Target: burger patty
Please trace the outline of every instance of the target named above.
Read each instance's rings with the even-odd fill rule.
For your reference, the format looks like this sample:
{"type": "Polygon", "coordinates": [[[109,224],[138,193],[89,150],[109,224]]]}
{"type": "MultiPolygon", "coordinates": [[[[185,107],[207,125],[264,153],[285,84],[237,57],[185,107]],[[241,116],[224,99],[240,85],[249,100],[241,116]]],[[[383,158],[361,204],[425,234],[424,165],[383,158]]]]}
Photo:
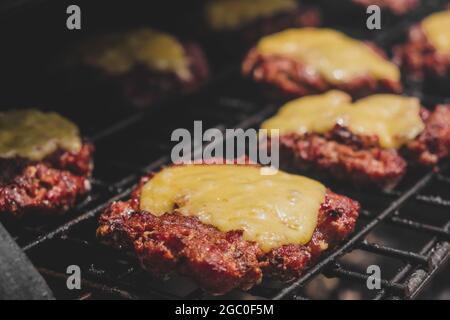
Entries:
{"type": "Polygon", "coordinates": [[[432,113],[424,109],[421,114],[422,117],[426,125],[425,130],[414,140],[408,143],[404,151],[404,154],[411,163],[426,166],[432,166],[437,164],[440,159],[450,156],[450,105],[438,105],[432,113]]]}
{"type": "Polygon", "coordinates": [[[402,66],[403,69],[411,76],[418,79],[422,79],[428,76],[441,77],[450,77],[450,55],[448,54],[438,52],[428,40],[424,31],[420,25],[416,25],[411,28],[409,32],[408,41],[404,44],[394,48],[394,55],[396,63],[402,66]]]}
{"type": "Polygon", "coordinates": [[[318,259],[322,252],[336,245],[343,240],[353,231],[360,209],[359,203],[355,201],[327,190],[325,200],[320,209],[317,226],[310,242],[305,245],[285,245],[264,254],[257,243],[244,240],[242,230],[222,232],[213,226],[202,223],[197,217],[184,216],[174,212],[156,216],[148,212],[139,210],[140,187],[152,177],[142,179],[140,185],[132,195],[130,200],[123,202],[114,202],[101,214],[97,236],[101,241],[118,248],[122,248],[136,255],[144,269],[156,276],[164,276],[175,271],[191,277],[203,288],[212,294],[224,294],[235,288],[246,290],[259,283],[264,276],[284,281],[289,281],[297,278],[318,259]]]}
{"type": "Polygon", "coordinates": [[[394,187],[405,174],[407,165],[405,160],[394,149],[384,150],[377,146],[369,146],[350,144],[335,138],[343,133],[348,134],[352,138],[355,136],[347,130],[337,126],[333,131],[325,135],[312,133],[304,135],[294,133],[286,135],[280,137],[280,157],[283,167],[298,169],[303,170],[312,169],[320,173],[324,173],[329,174],[338,179],[351,181],[358,186],[374,185],[387,189],[394,187]]]}
{"type": "MultiPolygon", "coordinates": [[[[399,93],[403,90],[401,83],[387,79],[377,79],[369,75],[356,78],[351,81],[338,84],[331,83],[318,73],[312,73],[308,70],[308,66],[298,61],[288,57],[279,55],[264,55],[258,52],[256,48],[252,48],[244,60],[242,66],[242,72],[244,76],[250,78],[255,82],[264,86],[276,96],[281,96],[285,98],[290,98],[321,93],[334,89],[345,91],[354,97],[363,97],[371,94],[387,92],[399,93]]],[[[377,52],[382,54],[382,50],[372,45],[371,46],[377,52]]]]}
{"type": "Polygon", "coordinates": [[[333,176],[338,179],[351,181],[358,186],[376,186],[386,189],[392,188],[399,182],[406,172],[408,165],[415,166],[432,166],[437,164],[439,160],[450,155],[450,105],[439,105],[432,113],[422,107],[421,116],[425,124],[425,129],[416,139],[408,143],[405,147],[398,151],[394,149],[382,149],[379,145],[377,136],[368,136],[362,137],[354,134],[345,128],[337,126],[327,134],[310,133],[302,135],[296,133],[280,136],[280,158],[283,162],[283,166],[302,170],[311,168],[322,173],[324,172],[333,176]]]}
{"type": "Polygon", "coordinates": [[[160,73],[151,71],[143,66],[137,66],[129,72],[123,75],[117,76],[117,80],[123,91],[124,96],[132,101],[135,106],[142,108],[155,104],[166,98],[176,94],[185,93],[197,89],[209,76],[209,66],[205,55],[201,48],[197,45],[192,43],[183,44],[187,58],[189,62],[189,69],[192,76],[188,79],[182,79],[173,72],[160,73]]]}
{"type": "Polygon", "coordinates": [[[31,161],[23,158],[5,159],[0,159],[0,213],[6,213],[18,216],[29,212],[48,213],[56,213],[66,211],[73,206],[78,197],[90,190],[89,178],[92,171],[92,155],[94,148],[92,144],[84,143],[80,151],[76,153],[58,150],[41,161],[31,161]]]}

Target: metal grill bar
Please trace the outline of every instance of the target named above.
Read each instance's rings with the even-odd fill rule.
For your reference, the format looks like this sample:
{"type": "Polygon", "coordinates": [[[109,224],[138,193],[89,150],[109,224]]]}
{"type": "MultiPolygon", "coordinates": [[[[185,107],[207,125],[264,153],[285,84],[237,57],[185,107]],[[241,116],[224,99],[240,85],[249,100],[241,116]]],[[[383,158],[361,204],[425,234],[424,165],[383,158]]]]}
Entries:
{"type": "Polygon", "coordinates": [[[445,176],[441,174],[437,174],[436,179],[437,177],[438,181],[443,182],[449,184],[450,184],[450,177],[445,176]]]}
{"type": "Polygon", "coordinates": [[[25,251],[28,251],[33,248],[64,233],[74,226],[81,222],[94,217],[98,212],[111,202],[119,200],[123,198],[131,192],[133,188],[130,188],[126,190],[119,193],[115,196],[111,198],[99,205],[95,208],[71,220],[55,229],[55,230],[51,231],[44,235],[39,237],[31,243],[27,244],[21,248],[25,251]]]}
{"type": "MultiPolygon", "coordinates": [[[[326,270],[326,275],[337,277],[344,277],[359,280],[364,283],[369,279],[369,275],[349,270],[343,268],[338,265],[333,267],[326,270]]],[[[407,288],[403,285],[402,285],[383,279],[379,279],[382,286],[400,294],[403,294],[407,288]]]]}
{"type": "Polygon", "coordinates": [[[450,241],[450,232],[444,228],[440,228],[435,226],[430,225],[417,222],[412,220],[400,218],[401,217],[392,217],[390,220],[393,224],[400,225],[407,228],[420,231],[422,232],[426,232],[438,236],[444,240],[450,241]]]}
{"type": "MultiPolygon", "coordinates": [[[[420,288],[416,281],[409,281],[415,284],[414,286],[409,285],[408,288],[407,297],[412,299],[416,297],[419,293],[421,288],[429,281],[437,270],[438,263],[445,264],[450,257],[450,251],[449,244],[450,243],[446,242],[442,245],[448,249],[445,254],[439,256],[437,263],[431,263],[432,272],[428,273],[428,277],[423,278],[423,284],[420,284],[420,288]]],[[[392,282],[397,282],[402,280],[407,274],[411,272],[414,267],[413,264],[408,263],[393,277],[392,282]]],[[[433,254],[430,250],[432,250],[436,245],[437,237],[433,237],[428,243],[424,245],[424,246],[420,252],[420,254],[424,255],[429,253],[432,258],[433,254]]],[[[383,299],[386,294],[386,290],[383,289],[375,298],[377,300],[383,299]]],[[[448,230],[450,227],[450,222],[444,227],[448,230]]]]}
{"type": "MultiPolygon", "coordinates": [[[[82,278],[81,283],[82,288],[86,288],[93,291],[99,291],[110,295],[120,297],[118,298],[129,300],[136,299],[139,297],[136,295],[134,295],[124,290],[111,287],[104,285],[99,285],[98,283],[89,281],[82,278]]],[[[38,268],[39,272],[45,276],[61,280],[62,281],[67,281],[67,275],[52,271],[53,270],[48,270],[44,268],[38,268]]]]}
{"type": "MultiPolygon", "coordinates": [[[[442,206],[446,207],[450,207],[450,200],[443,199],[443,198],[439,196],[427,195],[419,194],[415,196],[415,200],[423,203],[430,204],[442,207],[442,206]]],[[[386,194],[392,197],[397,197],[401,195],[401,191],[392,190],[390,191],[385,191],[385,195],[386,194]]]]}
{"type": "Polygon", "coordinates": [[[370,243],[366,241],[364,241],[359,244],[359,248],[371,252],[403,260],[408,261],[419,264],[428,264],[428,257],[424,255],[419,254],[402,250],[396,249],[389,247],[383,246],[379,244],[370,243]]]}

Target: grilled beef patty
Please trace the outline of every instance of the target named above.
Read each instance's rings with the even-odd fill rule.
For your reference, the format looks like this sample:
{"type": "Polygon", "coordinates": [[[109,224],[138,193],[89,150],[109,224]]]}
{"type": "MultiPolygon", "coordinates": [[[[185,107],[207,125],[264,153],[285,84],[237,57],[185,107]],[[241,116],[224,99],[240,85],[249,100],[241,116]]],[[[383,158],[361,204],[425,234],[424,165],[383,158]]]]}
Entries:
{"type": "Polygon", "coordinates": [[[358,202],[327,190],[325,200],[320,209],[317,226],[310,241],[305,245],[284,245],[265,254],[257,243],[244,240],[241,229],[224,233],[212,226],[203,223],[196,217],[189,217],[174,213],[167,213],[159,217],[147,212],[139,210],[139,199],[142,186],[152,177],[150,176],[142,179],[141,183],[128,201],[112,203],[101,215],[97,235],[101,241],[126,250],[137,256],[143,268],[153,275],[160,276],[166,275],[175,271],[191,277],[204,289],[214,294],[224,294],[235,288],[248,289],[261,281],[264,276],[286,281],[297,278],[316,261],[324,251],[333,247],[346,238],[354,229],[360,206],[358,202]]]}
{"type": "Polygon", "coordinates": [[[197,44],[190,43],[183,44],[186,54],[186,56],[189,61],[189,68],[192,76],[189,80],[182,79],[176,74],[171,72],[161,73],[151,71],[141,66],[137,66],[128,73],[114,77],[123,93],[126,98],[132,101],[133,105],[139,108],[144,108],[157,103],[175,94],[186,93],[194,90],[206,81],[209,76],[209,68],[206,56],[203,51],[197,44]]]}
{"type": "Polygon", "coordinates": [[[394,56],[396,61],[407,73],[411,77],[421,80],[426,79],[434,82],[434,80],[446,81],[447,85],[450,78],[450,54],[441,53],[437,51],[427,38],[425,33],[420,24],[414,26],[410,29],[407,42],[394,48],[394,56]]]}
{"type": "Polygon", "coordinates": [[[330,132],[324,135],[313,133],[302,135],[296,133],[280,136],[280,157],[284,163],[284,166],[303,170],[311,168],[321,173],[325,172],[339,179],[351,181],[358,186],[376,186],[388,189],[393,187],[399,182],[406,172],[408,166],[434,166],[441,159],[450,155],[450,105],[438,105],[432,113],[422,107],[421,116],[425,124],[425,129],[418,137],[399,150],[380,148],[377,136],[366,136],[362,137],[354,134],[347,129],[337,126],[330,132]]]}
{"type": "MultiPolygon", "coordinates": [[[[261,85],[275,97],[282,97],[287,99],[302,96],[322,93],[334,89],[338,89],[346,92],[355,97],[362,97],[376,93],[388,93],[386,92],[398,93],[402,91],[402,87],[401,83],[387,79],[377,79],[369,75],[362,77],[356,78],[351,81],[338,84],[331,83],[318,73],[311,73],[308,69],[309,66],[291,58],[285,56],[275,55],[264,55],[258,52],[256,48],[252,48],[242,63],[242,72],[244,76],[261,85]]],[[[374,46],[370,46],[377,52],[381,54],[382,50],[374,46]]]]}
{"type": "Polygon", "coordinates": [[[170,34],[149,28],[137,28],[124,31],[96,35],[86,39],[77,45],[66,63],[69,68],[66,73],[70,78],[68,82],[74,83],[75,87],[100,88],[119,91],[119,97],[131,102],[134,107],[141,108],[148,107],[168,97],[189,92],[199,87],[209,77],[209,66],[205,55],[200,46],[194,43],[182,41],[170,34]]]}
{"type": "Polygon", "coordinates": [[[95,148],[89,143],[84,143],[80,151],[76,153],[62,150],[56,151],[41,161],[33,161],[21,158],[0,159],[0,214],[22,215],[31,212],[36,212],[45,214],[63,212],[73,206],[77,198],[90,190],[89,177],[92,170],[92,154],[95,148]]]}

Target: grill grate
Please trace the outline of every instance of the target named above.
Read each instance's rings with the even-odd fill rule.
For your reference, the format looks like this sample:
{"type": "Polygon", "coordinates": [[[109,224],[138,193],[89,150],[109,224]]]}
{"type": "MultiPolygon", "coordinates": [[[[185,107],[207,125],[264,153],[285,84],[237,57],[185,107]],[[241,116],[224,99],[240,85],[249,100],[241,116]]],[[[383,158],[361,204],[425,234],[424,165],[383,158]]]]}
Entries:
{"type": "MultiPolygon", "coordinates": [[[[170,142],[170,132],[177,127],[192,126],[193,120],[202,119],[205,127],[228,128],[257,128],[262,121],[275,112],[276,106],[258,100],[258,95],[239,77],[236,67],[228,69],[195,95],[159,107],[157,112],[136,112],[117,122],[98,131],[92,131],[91,137],[97,147],[95,177],[91,194],[70,213],[55,220],[32,219],[25,221],[3,221],[6,226],[52,287],[57,298],[82,299],[108,298],[121,299],[144,299],[149,298],[172,299],[199,299],[212,298],[189,280],[180,276],[165,280],[153,279],[140,269],[137,261],[132,257],[102,245],[94,238],[98,217],[104,207],[113,201],[125,198],[130,194],[141,175],[169,163],[170,142]],[[64,269],[71,264],[78,264],[83,271],[82,291],[69,291],[65,286],[67,275],[64,269]]],[[[225,297],[244,299],[254,298],[267,299],[310,299],[315,297],[308,288],[314,284],[320,285],[323,278],[338,279],[342,283],[348,283],[365,297],[376,299],[407,299],[416,298],[438,270],[442,269],[450,256],[450,192],[450,176],[449,163],[443,163],[440,168],[430,172],[420,172],[410,173],[398,188],[389,192],[361,192],[330,181],[326,181],[335,191],[354,198],[362,203],[363,209],[356,231],[346,242],[326,255],[297,281],[287,285],[267,281],[247,292],[234,291],[225,297]],[[382,289],[369,292],[364,288],[368,277],[365,269],[374,256],[391,261],[387,274],[383,274],[382,289]],[[359,254],[371,258],[365,261],[349,259],[359,254]],[[376,234],[394,234],[394,240],[376,234]]],[[[376,36],[375,41],[387,49],[401,37],[412,20],[376,36]]],[[[446,102],[445,98],[426,95],[417,90],[417,85],[407,84],[407,93],[421,98],[426,106],[433,106],[437,102],[446,102]]],[[[414,20],[417,20],[436,6],[437,1],[429,1],[426,7],[414,20]]]]}
{"type": "MultiPolygon", "coordinates": [[[[449,235],[450,218],[448,214],[448,199],[444,199],[442,195],[431,195],[423,192],[443,183],[448,186],[447,165],[443,164],[439,172],[431,172],[417,176],[415,182],[392,192],[372,194],[363,194],[357,191],[348,190],[344,192],[363,202],[367,199],[379,202],[381,197],[389,204],[384,210],[378,211],[365,209],[362,213],[363,227],[357,230],[351,238],[312,268],[299,280],[284,288],[265,286],[265,284],[246,293],[259,297],[271,299],[296,298],[307,298],[297,292],[317,275],[323,273],[328,277],[335,277],[347,279],[364,284],[368,278],[367,274],[349,269],[339,263],[339,259],[356,249],[396,259],[405,264],[392,278],[382,280],[382,288],[374,298],[414,298],[431,278],[440,266],[441,268],[450,256],[449,235]],[[415,252],[371,242],[365,239],[367,235],[382,224],[394,225],[406,231],[413,230],[423,233],[429,238],[429,242],[415,252]],[[403,217],[402,212],[407,204],[418,203],[427,207],[430,213],[437,214],[434,209],[442,208],[443,214],[447,220],[445,224],[438,226],[420,222],[411,218],[403,217]]],[[[108,198],[97,206],[36,240],[25,245],[23,249],[39,261],[46,261],[45,257],[40,256],[40,252],[50,250],[45,244],[54,242],[57,252],[68,250],[73,246],[94,252],[101,257],[108,257],[106,261],[110,261],[123,267],[122,271],[113,275],[109,269],[90,265],[88,275],[83,284],[83,288],[111,297],[127,299],[136,298],[204,298],[209,297],[190,283],[192,292],[185,296],[173,292],[158,280],[148,278],[133,259],[119,254],[97,243],[93,237],[97,218],[103,207],[111,201],[127,197],[141,173],[154,170],[169,162],[169,158],[164,156],[148,166],[145,166],[132,175],[123,179],[109,187],[109,194],[114,194],[114,198],[108,198]],[[140,278],[144,278],[145,288],[140,285],[136,286],[140,278]],[[134,292],[139,287],[142,292],[134,292]]],[[[248,118],[244,123],[237,126],[242,128],[255,127],[273,111],[274,107],[270,106],[248,118]]],[[[63,271],[57,272],[53,268],[40,268],[41,273],[48,278],[62,281],[66,279],[66,275],[63,271]]],[[[73,260],[79,263],[81,255],[75,254],[73,260]]],[[[92,293],[88,296],[81,295],[77,298],[92,298],[92,293]]],[[[90,263],[89,257],[85,262],[90,263]]]]}

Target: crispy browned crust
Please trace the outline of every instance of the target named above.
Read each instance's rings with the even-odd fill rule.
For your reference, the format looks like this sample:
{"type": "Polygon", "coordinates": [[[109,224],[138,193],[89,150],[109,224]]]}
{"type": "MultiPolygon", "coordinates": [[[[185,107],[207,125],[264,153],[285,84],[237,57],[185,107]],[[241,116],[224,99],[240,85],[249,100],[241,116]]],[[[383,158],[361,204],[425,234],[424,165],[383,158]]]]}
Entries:
{"type": "Polygon", "coordinates": [[[440,105],[432,112],[422,108],[421,116],[425,123],[425,129],[415,140],[410,142],[402,150],[384,149],[380,148],[377,137],[366,136],[364,137],[353,134],[348,129],[337,126],[330,132],[324,135],[316,134],[290,134],[280,137],[280,158],[284,166],[301,170],[312,169],[320,173],[326,173],[338,179],[349,181],[358,186],[376,186],[385,189],[389,189],[395,186],[405,174],[408,166],[434,166],[442,159],[450,155],[450,105],[440,105]]]}
{"type": "Polygon", "coordinates": [[[371,5],[376,5],[383,9],[383,10],[387,10],[392,13],[396,15],[403,15],[417,8],[420,2],[419,0],[352,0],[353,3],[360,6],[367,7],[371,5]]]}
{"type": "Polygon", "coordinates": [[[92,155],[94,148],[92,144],[85,143],[79,152],[75,153],[59,150],[40,162],[23,159],[0,159],[0,214],[10,214],[18,216],[24,214],[33,212],[41,214],[58,213],[66,211],[73,206],[76,200],[90,189],[89,177],[92,171],[92,155]]]}
{"type": "MultiPolygon", "coordinates": [[[[247,55],[242,64],[242,72],[245,77],[251,78],[254,82],[262,85],[270,89],[278,96],[289,98],[322,93],[332,89],[337,89],[347,92],[355,97],[362,97],[370,94],[388,92],[398,93],[402,92],[402,86],[400,82],[396,82],[386,79],[378,80],[371,76],[368,76],[356,78],[349,82],[336,85],[329,82],[319,74],[308,72],[308,66],[288,57],[277,55],[264,55],[258,52],[256,48],[252,48],[247,55]]],[[[377,53],[382,54],[382,50],[372,45],[370,45],[377,53]]]]}
{"type": "Polygon", "coordinates": [[[244,240],[240,230],[224,233],[212,226],[204,224],[196,217],[188,217],[175,213],[168,213],[158,217],[139,209],[140,186],[151,177],[146,177],[127,202],[114,202],[101,215],[97,235],[100,240],[116,247],[126,249],[136,255],[145,269],[154,275],[161,276],[176,272],[190,276],[204,289],[214,294],[224,294],[235,288],[248,289],[262,280],[263,275],[285,281],[297,278],[327,249],[331,248],[344,239],[353,231],[359,211],[359,204],[355,201],[328,191],[325,201],[320,210],[318,225],[310,243],[304,246],[296,245],[287,245],[264,254],[256,243],[244,240]]]}
{"type": "Polygon", "coordinates": [[[235,287],[248,288],[261,280],[262,274],[258,259],[260,251],[256,244],[243,241],[241,233],[237,232],[223,233],[212,227],[201,223],[198,219],[174,214],[168,214],[158,217],[142,211],[136,211],[128,206],[130,202],[119,202],[111,205],[102,215],[97,233],[99,237],[115,246],[121,246],[127,248],[137,256],[143,268],[153,275],[162,277],[175,271],[188,275],[198,282],[202,287],[211,292],[218,294],[227,292],[235,287]]]}
{"type": "MultiPolygon", "coordinates": [[[[311,134],[302,135],[293,133],[280,137],[280,158],[284,166],[303,170],[312,169],[317,172],[331,175],[337,179],[349,181],[358,186],[380,187],[384,189],[388,189],[393,187],[398,183],[405,173],[407,165],[405,160],[400,156],[396,150],[384,150],[376,145],[367,145],[356,143],[350,143],[337,138],[336,131],[343,131],[339,128],[327,135],[311,134]]],[[[352,140],[360,140],[347,130],[344,130],[352,140]]]]}
{"type": "Polygon", "coordinates": [[[420,24],[414,26],[410,29],[408,39],[406,43],[394,48],[394,55],[396,63],[402,66],[403,69],[413,78],[421,80],[428,76],[442,78],[450,77],[450,55],[448,54],[438,52],[428,40],[420,24]]]}
{"type": "Polygon", "coordinates": [[[406,157],[411,163],[416,165],[431,166],[436,165],[441,159],[450,156],[450,105],[438,105],[432,113],[428,112],[423,113],[423,115],[426,126],[425,130],[421,134],[421,135],[407,145],[404,153],[406,157]]]}

